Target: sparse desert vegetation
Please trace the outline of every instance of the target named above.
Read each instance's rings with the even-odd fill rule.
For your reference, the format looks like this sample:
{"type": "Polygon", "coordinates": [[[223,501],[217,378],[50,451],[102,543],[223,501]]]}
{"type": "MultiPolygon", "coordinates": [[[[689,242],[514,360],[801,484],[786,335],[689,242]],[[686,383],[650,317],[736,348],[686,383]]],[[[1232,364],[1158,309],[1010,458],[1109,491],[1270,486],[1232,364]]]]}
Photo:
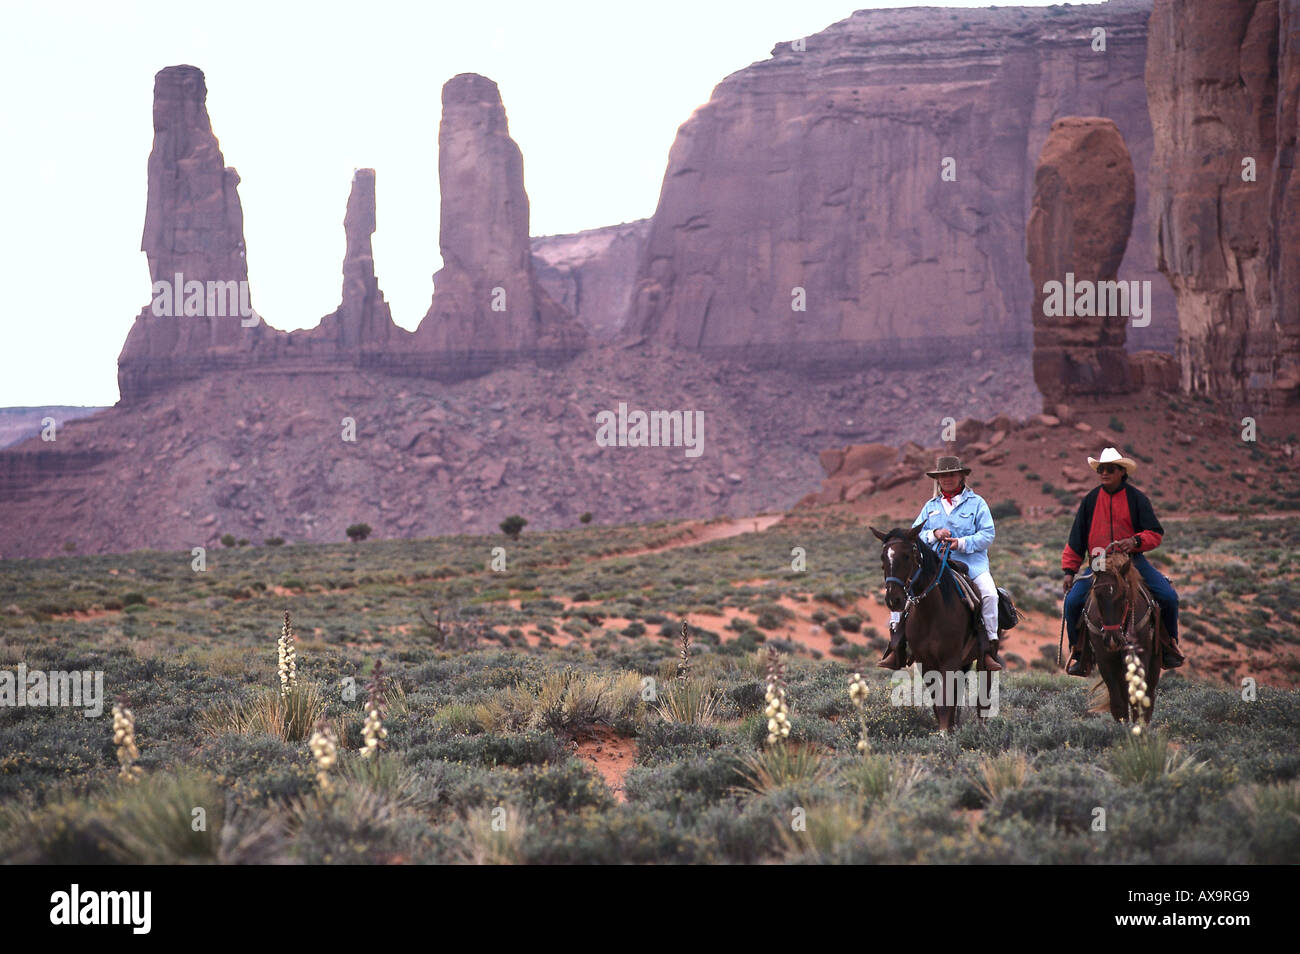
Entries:
{"type": "MultiPolygon", "coordinates": [[[[0,859],[13,862],[291,862],[342,863],[833,862],[1218,863],[1293,862],[1300,857],[1300,817],[1295,814],[1300,696],[1285,680],[1297,650],[1292,553],[1300,530],[1283,521],[1183,521],[1170,534],[1165,566],[1184,595],[1192,667],[1164,678],[1152,732],[1136,740],[1107,716],[1088,715],[1090,683],[1056,674],[1028,624],[1009,635],[999,715],[980,725],[970,713],[953,736],[937,735],[929,709],[892,704],[888,674],[872,666],[882,645],[878,552],[860,526],[825,518],[665,550],[684,530],[665,524],[537,532],[508,543],[508,571],[489,569],[497,536],[220,550],[196,573],[187,552],[0,562],[0,669],[104,671],[105,715],[88,719],[75,709],[0,706],[0,859]],[[118,695],[130,702],[138,779],[121,776],[109,709],[118,695]],[[790,735],[770,742],[769,646],[779,654],[790,735]],[[293,685],[281,678],[285,609],[293,613],[293,685]],[[370,710],[382,713],[383,745],[364,758],[370,710]],[[323,789],[315,732],[336,745],[323,789]],[[788,554],[796,544],[809,552],[808,571],[792,572],[788,554]],[[1256,672],[1257,698],[1244,700],[1237,675],[1256,672]],[[193,831],[194,809],[202,809],[207,829],[193,831]],[[849,692],[855,671],[866,691],[849,692]]],[[[1055,655],[1055,570],[1064,524],[1004,520],[993,568],[1041,624],[1055,655]]]]}

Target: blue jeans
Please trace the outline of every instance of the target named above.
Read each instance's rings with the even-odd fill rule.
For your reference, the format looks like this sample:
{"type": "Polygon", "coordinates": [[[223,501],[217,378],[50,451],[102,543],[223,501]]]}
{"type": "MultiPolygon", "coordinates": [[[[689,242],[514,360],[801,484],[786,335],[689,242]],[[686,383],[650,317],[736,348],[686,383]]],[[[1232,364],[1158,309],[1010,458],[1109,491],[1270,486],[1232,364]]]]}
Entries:
{"type": "MultiPolygon", "coordinates": [[[[1171,584],[1142,554],[1133,554],[1131,560],[1159,606],[1163,624],[1173,642],[1178,643],[1178,596],[1171,584]]],[[[1064,607],[1068,637],[1072,649],[1078,646],[1079,621],[1091,584],[1091,569],[1085,566],[1083,575],[1078,578],[1065,598],[1064,607]]]]}

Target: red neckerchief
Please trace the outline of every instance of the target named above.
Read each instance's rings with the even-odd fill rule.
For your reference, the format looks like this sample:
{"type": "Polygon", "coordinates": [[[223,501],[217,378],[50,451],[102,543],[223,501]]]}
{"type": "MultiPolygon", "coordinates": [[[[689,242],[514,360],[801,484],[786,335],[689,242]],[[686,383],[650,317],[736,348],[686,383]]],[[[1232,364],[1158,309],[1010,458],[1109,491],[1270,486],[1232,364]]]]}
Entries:
{"type": "Polygon", "coordinates": [[[960,495],[964,490],[960,489],[955,494],[949,495],[941,491],[941,495],[946,502],[950,505],[954,504],[955,497],[960,495]]]}

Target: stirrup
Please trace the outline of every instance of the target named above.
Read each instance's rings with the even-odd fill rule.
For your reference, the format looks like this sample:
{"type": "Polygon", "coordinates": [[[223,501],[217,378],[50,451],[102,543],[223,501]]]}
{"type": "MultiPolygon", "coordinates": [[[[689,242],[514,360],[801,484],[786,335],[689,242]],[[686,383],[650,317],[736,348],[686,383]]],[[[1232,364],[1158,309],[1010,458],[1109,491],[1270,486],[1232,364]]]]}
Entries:
{"type": "Polygon", "coordinates": [[[1067,665],[1067,674],[1074,676],[1087,676],[1089,669],[1084,660],[1082,649],[1073,649],[1067,665]]]}

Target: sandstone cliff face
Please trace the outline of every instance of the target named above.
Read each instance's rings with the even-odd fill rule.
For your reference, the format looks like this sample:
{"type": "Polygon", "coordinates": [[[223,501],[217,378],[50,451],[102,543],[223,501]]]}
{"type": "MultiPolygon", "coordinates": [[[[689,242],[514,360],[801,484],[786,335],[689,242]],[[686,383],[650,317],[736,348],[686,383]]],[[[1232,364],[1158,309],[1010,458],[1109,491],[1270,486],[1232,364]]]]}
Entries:
{"type": "Polygon", "coordinates": [[[649,218],[633,222],[570,234],[536,237],[531,240],[534,268],[542,288],[563,308],[575,317],[595,340],[614,340],[622,330],[632,298],[637,266],[650,228],[649,218]]]}
{"type": "Polygon", "coordinates": [[[1300,183],[1295,176],[1297,113],[1300,108],[1300,6],[1292,0],[1157,0],[1152,13],[1146,79],[1154,133],[1150,206],[1155,220],[1158,263],[1176,292],[1180,325],[1179,354],[1183,389],[1249,401],[1282,402],[1297,400],[1300,391],[1300,183]],[[1243,160],[1254,159],[1254,181],[1243,181],[1243,160]]]}
{"type": "Polygon", "coordinates": [[[445,83],[442,93],[443,116],[439,134],[439,173],[441,196],[440,247],[444,265],[434,277],[434,297],[430,310],[414,334],[414,344],[421,350],[467,357],[468,361],[497,363],[523,353],[570,356],[584,345],[585,331],[539,287],[533,267],[529,235],[529,203],[524,189],[521,151],[508,134],[506,115],[496,83],[478,74],[460,74],[445,83]]]}
{"type": "MultiPolygon", "coordinates": [[[[1021,262],[1034,163],[1052,119],[1087,113],[1113,118],[1130,146],[1141,183],[1151,146],[1143,82],[1149,2],[1125,0],[1103,8],[861,11],[807,39],[804,52],[780,43],[770,58],[730,76],[678,131],[638,276],[628,333],[682,348],[776,364],[803,357],[822,368],[836,363],[931,361],[946,354],[967,355],[977,347],[1026,348],[1032,291],[1021,262]],[[1106,28],[1106,52],[1093,52],[1090,31],[1098,24],[1106,28]],[[956,160],[956,182],[940,178],[945,156],[956,160]],[[807,311],[791,310],[795,287],[806,290],[807,311]]],[[[1145,211],[1134,221],[1135,251],[1122,277],[1153,280],[1158,295],[1152,325],[1133,336],[1135,346],[1173,346],[1172,297],[1154,267],[1145,211]]]]}
{"type": "Polygon", "coordinates": [[[1033,365],[1035,381],[1048,406],[1068,397],[1124,392],[1131,389],[1128,357],[1123,347],[1130,309],[1127,302],[1096,293],[1089,314],[1076,314],[1074,288],[1115,282],[1127,246],[1135,204],[1134,170],[1125,144],[1113,120],[1095,117],[1068,117],[1055,122],[1041,152],[1035,178],[1033,205],[1026,231],[1027,254],[1034,293],[1032,316],[1034,335],[1033,365]],[[1055,306],[1048,310],[1048,286],[1058,285],[1055,306]]]}

